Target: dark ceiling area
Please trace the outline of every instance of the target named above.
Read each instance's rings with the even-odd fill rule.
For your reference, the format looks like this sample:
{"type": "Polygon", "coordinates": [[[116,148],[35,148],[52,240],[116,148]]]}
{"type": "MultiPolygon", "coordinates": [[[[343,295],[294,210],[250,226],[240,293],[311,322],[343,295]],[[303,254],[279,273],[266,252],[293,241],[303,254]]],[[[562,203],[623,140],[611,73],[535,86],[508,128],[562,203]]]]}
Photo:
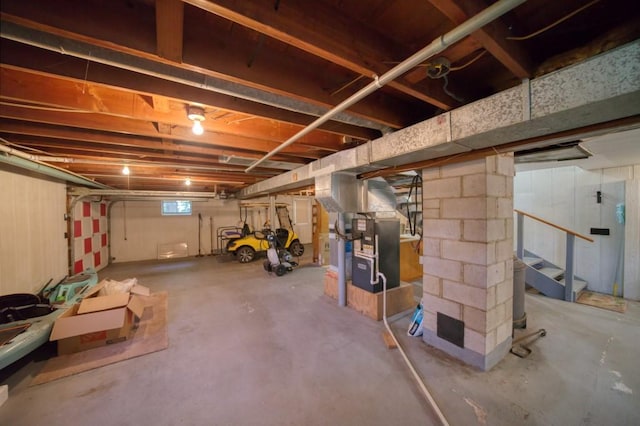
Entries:
{"type": "Polygon", "coordinates": [[[19,151],[34,160],[64,169],[117,189],[224,192],[230,195],[252,184],[485,97],[637,39],[640,35],[640,2],[624,0],[530,0],[400,76],[247,171],[249,167],[303,129],[307,125],[445,33],[494,3],[481,0],[262,0],[124,0],[98,1],[2,0],[1,9],[0,149],[19,151]],[[193,133],[194,124],[203,126],[201,135],[193,133]],[[131,172],[127,177],[121,172],[126,165],[131,172]]]}

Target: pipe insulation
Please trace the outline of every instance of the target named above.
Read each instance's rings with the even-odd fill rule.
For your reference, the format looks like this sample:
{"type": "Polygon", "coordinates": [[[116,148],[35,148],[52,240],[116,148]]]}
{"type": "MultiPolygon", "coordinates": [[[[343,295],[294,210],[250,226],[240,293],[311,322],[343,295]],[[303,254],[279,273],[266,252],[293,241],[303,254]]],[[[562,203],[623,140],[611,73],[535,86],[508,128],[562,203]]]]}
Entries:
{"type": "Polygon", "coordinates": [[[381,76],[373,75],[374,80],[366,86],[339,104],[258,160],[245,169],[247,173],[269,158],[292,144],[335,116],[395,79],[419,65],[426,60],[443,51],[450,46],[526,1],[527,0],[500,0],[445,34],[437,38],[425,47],[381,76]]]}
{"type": "Polygon", "coordinates": [[[46,164],[34,158],[35,156],[28,154],[0,144],[0,162],[8,164],[27,170],[75,184],[100,189],[109,189],[109,186],[99,183],[67,170],[61,169],[57,167],[46,164]]]}

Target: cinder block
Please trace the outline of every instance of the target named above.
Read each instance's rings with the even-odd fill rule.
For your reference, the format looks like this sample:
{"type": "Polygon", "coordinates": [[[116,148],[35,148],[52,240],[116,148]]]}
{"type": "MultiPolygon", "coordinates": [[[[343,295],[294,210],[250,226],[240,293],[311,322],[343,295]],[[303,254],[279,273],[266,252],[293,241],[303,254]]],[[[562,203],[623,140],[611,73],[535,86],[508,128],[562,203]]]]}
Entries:
{"type": "Polygon", "coordinates": [[[501,261],[512,260],[513,256],[513,241],[509,239],[510,240],[505,240],[500,241],[496,242],[496,261],[501,261]]]}
{"type": "Polygon", "coordinates": [[[483,159],[479,159],[460,163],[450,164],[441,167],[441,175],[444,179],[446,177],[457,176],[461,176],[473,174],[484,173],[486,169],[485,163],[483,159]]]}
{"type": "Polygon", "coordinates": [[[513,326],[512,321],[506,321],[498,325],[496,329],[496,344],[498,345],[507,339],[511,338],[512,328],[513,326]]]}
{"type": "Polygon", "coordinates": [[[437,277],[425,274],[422,279],[423,287],[423,292],[436,296],[440,297],[442,296],[441,287],[441,279],[437,277]]]}
{"type": "MultiPolygon", "coordinates": [[[[434,314],[440,312],[456,319],[461,320],[461,305],[453,301],[443,299],[439,297],[426,293],[423,296],[423,304],[424,310],[430,312],[434,314]]],[[[436,329],[434,326],[434,330],[436,329]]]]}
{"type": "Polygon", "coordinates": [[[486,334],[485,340],[486,350],[487,355],[488,354],[490,353],[497,347],[496,338],[497,333],[495,329],[490,331],[486,334]]]}
{"type": "Polygon", "coordinates": [[[492,219],[487,221],[487,232],[486,241],[496,241],[503,240],[508,237],[506,237],[506,219],[492,219]]]}
{"type": "Polygon", "coordinates": [[[513,240],[514,236],[514,221],[512,217],[510,218],[503,219],[505,220],[505,239],[513,240]]]}
{"type": "Polygon", "coordinates": [[[506,176],[515,176],[515,171],[514,158],[513,153],[505,153],[497,156],[496,163],[496,173],[506,176]]]}
{"type": "Polygon", "coordinates": [[[505,182],[506,188],[506,197],[509,198],[513,198],[514,190],[514,186],[513,177],[507,177],[506,184],[505,182]]]}
{"type": "Polygon", "coordinates": [[[423,328],[431,331],[435,333],[437,333],[437,314],[433,312],[429,312],[427,309],[423,310],[423,328]]]}
{"type": "Polygon", "coordinates": [[[492,217],[508,219],[509,218],[513,218],[513,198],[504,198],[500,197],[502,198],[497,198],[497,204],[496,215],[492,217]]]}
{"type": "MultiPolygon", "coordinates": [[[[487,213],[488,203],[486,197],[468,197],[470,198],[446,199],[441,200],[441,217],[449,219],[453,219],[457,218],[464,219],[483,219],[487,218],[487,213]]],[[[491,210],[496,211],[495,206],[491,210]]]]}
{"type": "Polygon", "coordinates": [[[423,222],[423,235],[426,237],[459,240],[462,234],[462,221],[458,220],[436,219],[425,219],[423,222]]]}
{"type": "Polygon", "coordinates": [[[487,329],[487,312],[470,306],[463,306],[463,319],[465,326],[476,331],[484,333],[487,329]]]}
{"type": "Polygon", "coordinates": [[[504,281],[506,278],[505,274],[506,268],[506,262],[498,262],[487,266],[487,272],[486,287],[492,286],[504,281]]]}
{"type": "Polygon", "coordinates": [[[506,277],[505,281],[499,283],[495,286],[496,290],[496,303],[499,304],[509,301],[512,301],[513,295],[513,276],[509,277],[506,277]]]}
{"type": "Polygon", "coordinates": [[[457,302],[463,305],[471,306],[480,309],[485,309],[487,305],[487,293],[486,289],[464,285],[456,282],[444,280],[442,285],[443,289],[443,296],[445,299],[457,302]]]}
{"type": "Polygon", "coordinates": [[[487,240],[487,221],[482,219],[477,220],[463,220],[463,238],[465,241],[486,242],[487,240]]]}
{"type": "Polygon", "coordinates": [[[496,242],[489,242],[486,244],[487,248],[487,252],[486,263],[484,264],[488,265],[492,264],[496,262],[496,242]]]}
{"type": "Polygon", "coordinates": [[[506,197],[507,192],[506,188],[507,178],[504,176],[489,174],[486,177],[486,194],[489,196],[502,197],[506,197]]]}
{"type": "Polygon", "coordinates": [[[440,209],[425,209],[424,208],[423,213],[424,218],[440,218],[440,209]]]}
{"type": "Polygon", "coordinates": [[[440,258],[441,256],[441,251],[440,246],[441,240],[437,239],[423,238],[423,254],[427,256],[437,257],[440,258]]]}
{"type": "Polygon", "coordinates": [[[441,176],[440,167],[434,167],[430,168],[424,169],[422,171],[422,175],[423,181],[425,181],[435,179],[439,179],[441,176]]]}
{"type": "Polygon", "coordinates": [[[488,287],[487,284],[487,266],[481,265],[465,264],[463,269],[464,277],[463,282],[468,285],[484,288],[488,287]]]}
{"type": "Polygon", "coordinates": [[[486,339],[485,335],[474,330],[470,328],[465,327],[464,332],[464,344],[465,348],[473,351],[480,354],[485,355],[486,353],[486,339]]]}
{"type": "Polygon", "coordinates": [[[423,209],[439,209],[440,207],[440,200],[438,199],[424,199],[424,193],[423,195],[423,209]]]}
{"type": "Polygon", "coordinates": [[[424,199],[436,199],[460,197],[462,193],[461,186],[461,178],[457,177],[453,177],[449,178],[426,181],[423,184],[423,189],[424,199]]]}
{"type": "Polygon", "coordinates": [[[496,173],[497,171],[497,160],[496,155],[493,155],[485,157],[485,171],[488,173],[496,173]]]}
{"type": "Polygon", "coordinates": [[[447,260],[428,256],[424,256],[424,271],[429,274],[443,278],[456,281],[460,281],[462,276],[462,265],[460,262],[447,260]]]}
{"type": "Polygon", "coordinates": [[[488,310],[493,308],[496,304],[496,286],[492,286],[492,287],[487,288],[486,309],[488,310]]]}
{"type": "Polygon", "coordinates": [[[483,196],[487,194],[487,175],[483,173],[484,174],[476,174],[472,175],[464,176],[462,182],[462,194],[464,197],[483,196]]]}
{"type": "Polygon", "coordinates": [[[441,244],[442,254],[442,258],[451,260],[455,260],[468,263],[483,265],[487,263],[487,243],[469,242],[459,241],[443,240],[441,244]]]}
{"type": "Polygon", "coordinates": [[[505,309],[505,321],[513,321],[513,303],[504,303],[505,309]]]}
{"type": "Polygon", "coordinates": [[[492,329],[497,327],[500,324],[507,321],[506,314],[506,303],[502,303],[496,305],[491,311],[490,317],[491,321],[487,323],[488,329],[492,329]]]}

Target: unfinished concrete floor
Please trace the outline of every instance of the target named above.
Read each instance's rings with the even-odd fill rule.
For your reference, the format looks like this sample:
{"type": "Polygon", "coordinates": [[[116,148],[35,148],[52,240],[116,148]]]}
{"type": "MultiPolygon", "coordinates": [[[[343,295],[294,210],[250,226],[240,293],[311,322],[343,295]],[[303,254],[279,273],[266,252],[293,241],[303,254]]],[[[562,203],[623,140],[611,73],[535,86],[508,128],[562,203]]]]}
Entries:
{"type": "MultiPolygon", "coordinates": [[[[260,261],[243,265],[216,256],[159,262],[146,262],[112,265],[100,273],[100,278],[121,279],[135,277],[154,291],[169,291],[169,349],[33,387],[29,382],[42,367],[49,348],[44,348],[0,372],[0,383],[9,385],[9,399],[0,409],[0,425],[365,425],[421,425],[438,423],[410,375],[398,351],[386,349],[381,337],[382,323],[371,320],[323,295],[324,268],[307,263],[281,278],[265,273],[260,261]]],[[[625,315],[527,294],[528,331],[545,328],[548,335],[532,344],[532,354],[523,359],[510,354],[490,372],[479,372],[424,344],[421,339],[406,336],[408,315],[394,317],[393,328],[451,425],[640,425],[640,343],[640,304],[631,302],[625,315]]]]}

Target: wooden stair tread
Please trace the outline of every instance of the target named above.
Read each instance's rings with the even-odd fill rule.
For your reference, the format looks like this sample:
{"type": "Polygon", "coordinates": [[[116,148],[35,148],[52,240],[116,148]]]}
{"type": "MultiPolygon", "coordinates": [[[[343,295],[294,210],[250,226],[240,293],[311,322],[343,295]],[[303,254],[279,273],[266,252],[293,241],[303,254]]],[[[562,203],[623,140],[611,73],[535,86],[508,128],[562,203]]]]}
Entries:
{"type": "MultiPolygon", "coordinates": [[[[587,282],[583,280],[574,277],[573,286],[573,292],[576,293],[582,291],[587,286],[587,282]]],[[[565,284],[565,279],[563,278],[564,279],[558,281],[558,283],[564,286],[565,284]]]]}
{"type": "Polygon", "coordinates": [[[552,267],[545,267],[536,270],[543,274],[553,279],[554,279],[564,274],[564,270],[558,268],[552,267]]]}

